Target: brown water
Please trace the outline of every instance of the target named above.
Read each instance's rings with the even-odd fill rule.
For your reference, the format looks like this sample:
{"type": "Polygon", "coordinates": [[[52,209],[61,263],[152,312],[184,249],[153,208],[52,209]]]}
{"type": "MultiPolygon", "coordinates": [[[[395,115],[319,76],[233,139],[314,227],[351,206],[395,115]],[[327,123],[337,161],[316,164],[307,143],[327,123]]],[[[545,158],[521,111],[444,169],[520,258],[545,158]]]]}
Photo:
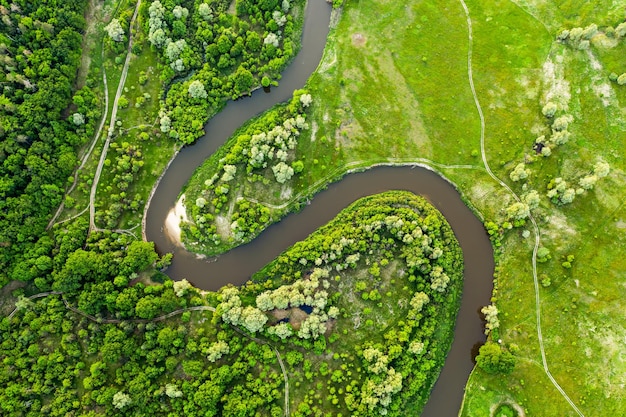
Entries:
{"type": "Polygon", "coordinates": [[[197,144],[183,149],[170,166],[156,189],[147,213],[145,234],[148,240],[155,241],[159,253],[174,252],[174,261],[166,272],[173,279],[187,279],[199,288],[215,290],[228,283],[241,285],[255,272],[297,241],[301,240],[334,217],[342,209],[361,197],[393,189],[407,190],[424,196],[442,212],[452,227],[461,245],[465,261],[465,277],[463,298],[455,330],[455,338],[444,367],[422,416],[427,417],[457,417],[463,395],[463,390],[472,367],[472,349],[475,344],[484,342],[483,327],[478,310],[489,302],[492,289],[493,263],[492,249],[482,224],[464,204],[454,187],[435,173],[419,167],[377,167],[361,173],[351,174],[315,196],[311,203],[298,213],[290,215],[277,224],[270,227],[252,242],[215,258],[203,259],[176,246],[163,231],[166,215],[173,207],[180,191],[200,164],[231,136],[235,129],[252,117],[277,103],[289,99],[294,89],[302,87],[319,62],[327,36],[330,8],[323,0],[310,0],[307,8],[302,49],[294,61],[285,72],[278,88],[272,88],[270,95],[258,89],[251,97],[229,103],[226,108],[205,126],[206,134],[197,144]]]}

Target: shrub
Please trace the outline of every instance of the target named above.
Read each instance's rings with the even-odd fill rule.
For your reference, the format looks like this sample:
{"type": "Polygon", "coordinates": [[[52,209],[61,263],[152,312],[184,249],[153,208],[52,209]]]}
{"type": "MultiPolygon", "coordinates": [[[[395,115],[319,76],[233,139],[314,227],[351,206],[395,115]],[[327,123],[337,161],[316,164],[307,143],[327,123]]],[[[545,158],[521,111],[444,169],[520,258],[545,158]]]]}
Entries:
{"type": "Polygon", "coordinates": [[[479,354],[476,358],[476,362],[479,367],[486,372],[492,374],[509,374],[513,369],[515,365],[515,359],[513,355],[498,344],[490,341],[489,341],[479,348],[479,354]]]}

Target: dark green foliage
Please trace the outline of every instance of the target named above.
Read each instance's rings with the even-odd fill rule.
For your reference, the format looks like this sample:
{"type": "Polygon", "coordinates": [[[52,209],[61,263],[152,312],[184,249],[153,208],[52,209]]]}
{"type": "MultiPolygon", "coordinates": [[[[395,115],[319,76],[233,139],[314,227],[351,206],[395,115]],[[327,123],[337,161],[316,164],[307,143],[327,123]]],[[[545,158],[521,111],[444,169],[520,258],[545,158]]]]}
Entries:
{"type": "Polygon", "coordinates": [[[0,40],[0,85],[0,197],[0,284],[4,283],[15,267],[18,279],[31,279],[19,264],[25,257],[28,263],[32,251],[39,252],[37,240],[43,233],[51,213],[60,204],[66,182],[76,163],[76,147],[85,143],[92,134],[98,115],[98,101],[88,86],[76,93],[72,105],[72,84],[80,61],[81,37],[85,23],[82,16],[87,0],[52,1],[44,0],[35,2],[2,3],[3,22],[0,40]],[[78,112],[78,124],[72,123],[72,116],[78,112]]]}
{"type": "MultiPolygon", "coordinates": [[[[161,78],[170,85],[167,91],[162,114],[171,118],[171,128],[163,128],[172,136],[187,144],[192,143],[203,134],[202,128],[208,119],[220,110],[228,99],[235,99],[248,94],[263,81],[263,85],[268,86],[280,78],[280,73],[299,49],[304,2],[300,0],[284,3],[290,7],[283,10],[283,2],[276,0],[236,1],[237,16],[221,12],[231,4],[227,2],[208,2],[211,18],[205,18],[206,6],[200,11],[201,2],[182,1],[162,2],[164,15],[158,19],[161,25],[150,24],[150,7],[143,8],[146,33],[151,42],[159,51],[165,64],[161,78]],[[208,97],[200,101],[193,100],[188,93],[189,83],[200,80],[208,93],[208,97]],[[189,17],[177,19],[172,12],[177,3],[189,9],[189,17]]],[[[161,14],[153,9],[152,13],[161,14]]]]}

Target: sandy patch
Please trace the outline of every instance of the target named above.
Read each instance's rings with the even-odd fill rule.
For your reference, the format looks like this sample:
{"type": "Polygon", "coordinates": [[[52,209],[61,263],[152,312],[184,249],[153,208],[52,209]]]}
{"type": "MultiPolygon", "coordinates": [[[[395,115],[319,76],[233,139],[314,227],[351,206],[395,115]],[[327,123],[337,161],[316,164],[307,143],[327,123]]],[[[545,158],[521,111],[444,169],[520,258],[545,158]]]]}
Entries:
{"type": "Polygon", "coordinates": [[[226,217],[221,215],[219,215],[215,217],[215,223],[217,231],[218,234],[224,238],[226,238],[230,236],[232,232],[230,225],[231,225],[229,220],[230,219],[226,217]]]}
{"type": "Polygon", "coordinates": [[[594,92],[605,108],[606,106],[613,105],[620,107],[612,87],[606,80],[606,76],[602,73],[603,67],[592,51],[588,50],[587,55],[591,65],[591,72],[590,77],[592,81],[592,88],[594,92]]]}
{"type": "Polygon", "coordinates": [[[493,404],[490,408],[490,416],[494,416],[499,407],[503,405],[506,405],[513,409],[514,409],[517,414],[517,417],[526,417],[526,415],[524,409],[517,403],[511,399],[509,399],[493,404]]]}
{"type": "Polygon", "coordinates": [[[333,46],[329,44],[325,49],[321,60],[316,73],[324,73],[330,70],[336,64],[337,60],[336,52],[333,46]]]}
{"type": "Polygon", "coordinates": [[[278,321],[285,319],[288,319],[289,323],[292,327],[296,331],[300,329],[302,323],[309,315],[298,307],[293,307],[288,309],[276,309],[270,312],[276,319],[278,321]]]}
{"type": "Polygon", "coordinates": [[[361,47],[365,45],[366,43],[366,38],[363,34],[357,33],[356,33],[352,35],[352,44],[357,47],[361,47]]]}
{"type": "Polygon", "coordinates": [[[562,242],[566,247],[569,241],[570,243],[577,234],[577,230],[569,224],[565,215],[555,211],[552,215],[547,218],[547,226],[544,230],[546,234],[554,243],[562,242]]]}
{"type": "Polygon", "coordinates": [[[181,235],[181,222],[187,222],[189,221],[187,216],[186,209],[184,204],[186,195],[182,194],[176,204],[168,213],[165,223],[165,227],[164,231],[171,240],[171,241],[180,246],[182,246],[181,235]]]}

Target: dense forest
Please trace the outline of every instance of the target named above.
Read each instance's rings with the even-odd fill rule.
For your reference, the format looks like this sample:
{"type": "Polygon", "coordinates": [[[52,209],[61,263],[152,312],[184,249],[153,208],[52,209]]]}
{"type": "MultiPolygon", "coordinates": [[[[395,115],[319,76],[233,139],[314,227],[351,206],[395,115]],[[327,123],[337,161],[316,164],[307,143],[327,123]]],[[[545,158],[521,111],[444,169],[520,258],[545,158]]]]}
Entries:
{"type": "Polygon", "coordinates": [[[160,113],[160,130],[188,145],[201,136],[207,119],[221,109],[227,99],[234,99],[250,93],[252,89],[277,83],[280,78],[280,72],[299,50],[304,9],[304,0],[287,0],[237,1],[234,10],[229,9],[231,2],[227,0],[219,0],[210,2],[177,0],[162,2],[155,0],[144,5],[143,10],[147,15],[145,20],[149,43],[159,50],[165,64],[160,78],[170,85],[160,113]]]}
{"type": "Polygon", "coordinates": [[[0,92],[0,271],[0,283],[6,283],[8,276],[25,281],[33,279],[37,272],[32,269],[47,270],[47,266],[36,266],[35,259],[48,254],[51,247],[50,239],[44,232],[51,213],[61,202],[64,189],[77,161],[76,149],[93,135],[94,125],[100,113],[98,101],[88,85],[73,93],[74,82],[80,61],[81,36],[85,23],[82,13],[87,2],[83,0],[56,1],[46,0],[35,2],[1,0],[0,6],[0,84],[3,88],[0,92]]]}
{"type": "Polygon", "coordinates": [[[290,413],[294,416],[333,415],[375,416],[383,414],[400,416],[422,408],[450,345],[462,284],[462,257],[456,239],[442,215],[423,199],[406,192],[389,192],[359,200],[306,240],[293,246],[255,276],[255,280],[240,288],[226,287],[216,293],[199,293],[185,281],[167,281],[162,285],[127,284],[129,271],[144,269],[158,260],[144,244],[109,234],[88,239],[86,250],[74,251],[63,270],[66,276],[53,288],[58,291],[40,299],[21,299],[14,316],[3,319],[0,352],[4,365],[1,375],[0,407],[5,415],[136,415],[141,412],[168,415],[280,416],[285,414],[284,393],[288,388],[290,413]],[[81,257],[91,257],[91,271],[85,271],[81,257]],[[70,278],[81,274],[90,278],[79,283],[70,278]],[[111,246],[98,247],[108,240],[111,246]]]}

